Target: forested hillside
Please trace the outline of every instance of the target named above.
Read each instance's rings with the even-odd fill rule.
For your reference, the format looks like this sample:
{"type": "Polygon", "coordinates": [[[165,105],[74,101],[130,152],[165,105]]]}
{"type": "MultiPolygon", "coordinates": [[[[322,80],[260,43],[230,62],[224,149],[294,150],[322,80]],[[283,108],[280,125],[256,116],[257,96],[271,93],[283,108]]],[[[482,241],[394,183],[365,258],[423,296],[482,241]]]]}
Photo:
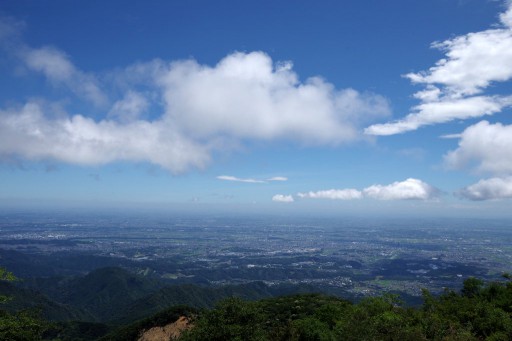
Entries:
{"type": "Polygon", "coordinates": [[[250,302],[237,298],[230,298],[219,303],[214,309],[199,311],[184,307],[178,307],[166,310],[152,317],[113,331],[100,340],[105,341],[137,340],[144,331],[156,326],[164,326],[177,320],[181,315],[190,319],[192,327],[181,335],[180,340],[381,340],[512,340],[512,283],[507,275],[504,281],[484,284],[481,280],[473,278],[467,279],[461,292],[447,291],[439,297],[435,297],[425,290],[423,294],[424,303],[421,307],[415,308],[404,306],[396,295],[385,295],[378,297],[367,298],[356,304],[339,298],[317,294],[305,294],[279,297],[250,302]]]}
{"type": "Polygon", "coordinates": [[[181,334],[180,339],[185,341],[194,340],[512,340],[512,282],[509,275],[505,275],[502,281],[485,283],[477,278],[468,278],[460,292],[448,291],[439,296],[433,296],[425,289],[423,293],[423,304],[418,307],[410,307],[404,304],[397,295],[387,294],[377,297],[370,297],[356,303],[332,296],[317,294],[300,294],[285,296],[269,297],[276,293],[260,283],[214,289],[191,286],[167,287],[145,296],[146,304],[135,296],[155,287],[137,277],[116,268],[107,268],[83,277],[80,286],[76,281],[72,287],[63,286],[70,296],[83,303],[76,307],[55,303],[42,294],[14,286],[8,274],[4,276],[0,288],[4,288],[4,308],[11,307],[10,311],[2,310],[0,316],[0,340],[98,340],[106,341],[125,340],[138,340],[143,332],[155,327],[168,326],[179,319],[186,319],[188,326],[181,334]],[[106,320],[100,320],[101,314],[93,315],[100,323],[89,320],[97,305],[86,293],[91,290],[99,292],[99,300],[105,305],[112,304],[106,320]],[[132,316],[125,319],[126,323],[138,316],[147,316],[148,312],[158,310],[156,314],[123,326],[120,320],[108,320],[113,316],[132,316]],[[40,299],[31,306],[13,306],[12,302],[28,301],[33,299],[40,299]],[[46,308],[46,320],[37,310],[37,304],[46,308]],[[129,295],[128,300],[119,301],[118,295],[129,295]],[[116,294],[117,285],[121,290],[116,294]],[[115,286],[109,289],[108,283],[115,286]],[[47,314],[53,311],[55,315],[47,314]]]}
{"type": "Polygon", "coordinates": [[[390,295],[365,299],[356,305],[344,300],[320,295],[304,295],[284,297],[253,302],[245,302],[235,298],[224,301],[213,310],[204,312],[198,316],[193,328],[183,335],[182,340],[351,340],[512,340],[512,282],[485,284],[477,279],[471,278],[465,281],[463,290],[459,293],[449,291],[437,298],[424,291],[424,304],[419,308],[404,307],[396,296],[390,295]]]}

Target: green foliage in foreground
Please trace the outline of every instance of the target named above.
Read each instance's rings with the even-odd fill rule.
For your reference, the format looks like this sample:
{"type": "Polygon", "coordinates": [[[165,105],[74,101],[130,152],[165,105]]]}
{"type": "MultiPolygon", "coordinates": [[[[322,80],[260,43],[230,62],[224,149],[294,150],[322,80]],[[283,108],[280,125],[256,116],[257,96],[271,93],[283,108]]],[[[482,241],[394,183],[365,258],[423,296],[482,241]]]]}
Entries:
{"type": "MultiPolygon", "coordinates": [[[[0,267],[0,282],[3,281],[16,281],[17,279],[12,273],[8,271],[4,268],[0,267]]],[[[4,303],[10,300],[10,296],[0,295],[0,303],[4,303]]]]}
{"type": "MultiPolygon", "coordinates": [[[[38,318],[37,313],[33,311],[20,311],[16,313],[10,313],[4,310],[0,310],[0,340],[20,341],[29,340],[40,340],[44,331],[48,328],[48,323],[38,318]]],[[[5,269],[0,267],[0,282],[10,282],[18,280],[13,274],[5,269]]],[[[5,303],[12,298],[8,296],[0,295],[0,303],[5,303]]]]}
{"type": "Polygon", "coordinates": [[[48,323],[38,318],[37,315],[32,312],[23,311],[13,314],[0,310],[0,340],[20,341],[31,340],[40,340],[44,332],[48,327],[48,323]]]}
{"type": "Polygon", "coordinates": [[[423,292],[424,304],[418,309],[403,307],[397,296],[389,295],[365,299],[356,305],[337,298],[320,295],[301,295],[269,299],[256,302],[246,302],[237,298],[228,299],[217,305],[215,309],[202,312],[194,323],[194,327],[182,336],[181,340],[358,340],[512,340],[512,282],[497,282],[486,285],[478,279],[471,278],[465,281],[463,290],[459,293],[448,291],[439,297],[434,297],[427,291],[423,292]]]}
{"type": "MultiPolygon", "coordinates": [[[[306,294],[265,299],[258,301],[245,301],[239,298],[229,298],[218,303],[214,309],[200,311],[184,306],[172,307],[130,325],[115,329],[100,340],[104,341],[125,340],[137,340],[143,330],[172,323],[182,316],[191,318],[193,327],[182,335],[181,340],[187,341],[200,340],[283,340],[305,341],[354,340],[439,340],[447,341],[468,340],[512,340],[512,282],[510,276],[505,276],[506,282],[486,283],[474,278],[467,279],[461,292],[447,291],[437,298],[425,290],[423,294],[424,304],[418,308],[405,307],[396,295],[387,294],[379,297],[367,298],[356,304],[339,298],[317,294],[306,294]]],[[[104,335],[112,328],[104,324],[87,322],[69,322],[49,323],[26,311],[11,313],[0,310],[0,340],[94,340],[104,335]]]]}

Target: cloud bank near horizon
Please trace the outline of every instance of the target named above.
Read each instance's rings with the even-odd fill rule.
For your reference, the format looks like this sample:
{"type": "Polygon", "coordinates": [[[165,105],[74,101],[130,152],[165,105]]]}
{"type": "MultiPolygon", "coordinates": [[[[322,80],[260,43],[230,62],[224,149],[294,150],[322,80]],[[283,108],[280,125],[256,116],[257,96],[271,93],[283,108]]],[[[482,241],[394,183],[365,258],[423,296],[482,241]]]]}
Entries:
{"type": "Polygon", "coordinates": [[[289,203],[294,202],[294,200],[293,196],[289,195],[285,195],[277,194],[272,197],[272,201],[276,202],[289,203]]]}
{"type": "Polygon", "coordinates": [[[459,190],[456,194],[464,198],[475,201],[493,200],[504,199],[508,199],[512,198],[512,176],[502,178],[496,178],[483,179],[474,184],[459,190]]]}
{"type": "Polygon", "coordinates": [[[319,199],[342,200],[356,200],[366,198],[381,200],[432,200],[438,197],[440,192],[438,189],[418,179],[413,178],[409,178],[403,181],[397,181],[387,185],[381,185],[377,184],[367,187],[362,190],[352,189],[334,189],[315,191],[297,193],[297,197],[301,199],[319,199]]]}

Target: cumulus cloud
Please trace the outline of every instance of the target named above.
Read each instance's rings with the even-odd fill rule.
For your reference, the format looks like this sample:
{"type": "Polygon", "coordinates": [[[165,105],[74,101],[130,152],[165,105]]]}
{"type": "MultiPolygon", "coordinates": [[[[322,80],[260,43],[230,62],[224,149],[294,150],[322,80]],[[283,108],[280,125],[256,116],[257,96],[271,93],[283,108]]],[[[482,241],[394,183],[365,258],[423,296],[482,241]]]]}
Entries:
{"type": "Polygon", "coordinates": [[[279,202],[289,203],[294,202],[294,198],[290,195],[285,195],[277,194],[272,197],[272,201],[279,202]]]}
{"type": "Polygon", "coordinates": [[[309,78],[304,82],[300,82],[297,75],[291,68],[291,63],[286,67],[277,66],[268,55],[262,52],[243,53],[237,52],[226,57],[213,67],[199,64],[192,60],[175,62],[170,65],[169,71],[160,77],[159,84],[163,87],[166,110],[166,116],[180,126],[189,134],[197,138],[209,138],[221,135],[239,139],[258,139],[262,140],[283,139],[293,140],[305,144],[338,144],[359,138],[359,126],[362,120],[370,120],[389,114],[389,105],[383,97],[372,94],[362,94],[352,89],[337,90],[333,85],[318,77],[309,78]]]}
{"type": "Polygon", "coordinates": [[[422,102],[413,108],[411,113],[404,118],[390,123],[372,125],[365,129],[365,133],[372,135],[393,135],[417,129],[422,126],[441,123],[459,119],[465,119],[495,114],[512,105],[512,96],[494,95],[481,95],[492,83],[509,81],[512,77],[512,29],[511,22],[512,4],[509,4],[506,12],[500,15],[500,27],[463,35],[441,42],[434,42],[431,46],[444,52],[445,56],[427,71],[408,74],[404,76],[416,84],[424,84],[426,88],[413,95],[422,102]]]}
{"type": "MultiPolygon", "coordinates": [[[[0,109],[2,116],[0,127],[5,142],[0,148],[0,156],[15,155],[32,159],[47,159],[78,164],[101,164],[120,160],[150,162],[176,173],[207,164],[214,152],[228,150],[252,141],[292,141],[302,145],[335,145],[360,139],[363,125],[391,113],[385,97],[370,93],[361,93],[353,89],[339,89],[319,76],[301,82],[291,62],[274,62],[265,52],[231,53],[213,66],[200,64],[193,59],[167,62],[160,60],[135,64],[123,69],[97,75],[80,70],[66,53],[54,47],[33,48],[23,42],[15,23],[0,19],[0,45],[28,69],[44,75],[50,83],[67,88],[78,97],[96,104],[104,113],[74,115],[65,113],[56,118],[55,113],[34,102],[28,102],[20,109],[0,109]],[[7,142],[6,136],[11,136],[14,143],[7,142]],[[7,44],[7,40],[17,42],[7,44]]],[[[287,181],[284,176],[255,181],[287,181]]]]}
{"type": "Polygon", "coordinates": [[[509,80],[512,76],[512,33],[509,25],[501,28],[472,33],[441,42],[433,43],[433,47],[445,52],[446,58],[440,60],[426,72],[412,73],[405,75],[414,83],[427,84],[431,85],[436,84],[444,86],[444,92],[456,97],[479,94],[493,82],[509,80]]]}
{"type": "Polygon", "coordinates": [[[217,179],[227,181],[241,182],[248,183],[265,183],[265,181],[264,180],[260,180],[249,178],[240,178],[232,176],[224,175],[220,175],[222,176],[217,176],[217,179]]]}
{"type": "Polygon", "coordinates": [[[512,27],[512,2],[511,2],[508,0],[509,6],[507,10],[503,13],[500,14],[500,22],[506,26],[511,27],[512,27]]]}
{"type": "Polygon", "coordinates": [[[75,115],[71,117],[49,118],[44,115],[44,107],[39,104],[30,102],[18,109],[0,110],[0,156],[20,155],[31,160],[39,160],[46,159],[84,165],[97,165],[117,161],[149,162],[157,164],[170,171],[176,173],[185,171],[191,167],[204,167],[210,160],[210,147],[191,140],[177,131],[163,121],[137,121],[127,124],[122,124],[109,120],[102,120],[98,122],[81,115],[75,115]]]}
{"type": "Polygon", "coordinates": [[[476,201],[487,200],[499,199],[512,198],[512,177],[507,177],[503,178],[496,178],[484,179],[479,181],[475,184],[471,185],[460,190],[457,194],[464,198],[476,201]]]}
{"type": "Polygon", "coordinates": [[[363,190],[364,196],[381,200],[425,200],[432,199],[437,196],[438,190],[426,183],[418,179],[409,178],[401,182],[395,182],[391,184],[383,186],[384,185],[373,185],[368,187],[363,190]]]}
{"type": "Polygon", "coordinates": [[[512,174],[512,125],[504,125],[500,123],[492,124],[486,121],[482,121],[465,129],[461,135],[457,149],[449,152],[444,156],[445,163],[451,168],[459,169],[469,165],[474,165],[477,171],[482,172],[487,172],[499,175],[505,175],[512,174]]]}
{"type": "Polygon", "coordinates": [[[296,194],[300,198],[321,199],[344,200],[351,200],[364,198],[364,197],[381,200],[429,200],[435,198],[439,194],[439,190],[432,186],[418,179],[410,178],[401,182],[397,182],[387,185],[374,185],[367,187],[361,191],[354,189],[334,189],[317,191],[303,192],[296,194]]]}
{"type": "Polygon", "coordinates": [[[362,198],[362,193],[355,189],[332,189],[328,190],[324,190],[313,192],[314,191],[299,193],[296,195],[301,198],[323,199],[342,200],[349,200],[358,199],[362,198]]]}
{"type": "Polygon", "coordinates": [[[490,178],[481,180],[476,183],[461,189],[455,193],[460,197],[475,201],[512,198],[512,125],[504,125],[500,123],[492,124],[486,121],[482,121],[465,129],[460,135],[460,140],[456,149],[448,152],[444,157],[445,164],[450,168],[459,169],[466,167],[473,167],[478,173],[489,173],[497,176],[490,178]]]}

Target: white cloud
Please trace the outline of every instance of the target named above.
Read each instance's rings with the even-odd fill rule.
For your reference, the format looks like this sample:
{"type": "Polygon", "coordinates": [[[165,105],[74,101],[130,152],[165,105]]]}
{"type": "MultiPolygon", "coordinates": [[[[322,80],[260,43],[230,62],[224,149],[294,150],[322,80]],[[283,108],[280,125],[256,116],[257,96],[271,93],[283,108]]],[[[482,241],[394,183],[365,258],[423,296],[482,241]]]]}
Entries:
{"type": "Polygon", "coordinates": [[[481,180],[475,184],[469,186],[459,191],[458,194],[463,197],[472,200],[488,200],[499,199],[512,198],[512,177],[507,177],[505,178],[493,178],[481,180]]]}
{"type": "Polygon", "coordinates": [[[445,87],[444,92],[454,96],[466,96],[480,93],[494,81],[508,81],[512,76],[512,32],[509,27],[505,27],[468,34],[431,45],[445,52],[446,57],[438,61],[435,66],[430,68],[428,72],[412,73],[406,75],[412,82],[426,84],[439,84],[445,87]]]}
{"type": "MultiPolygon", "coordinates": [[[[66,53],[54,47],[33,48],[22,41],[22,24],[14,20],[0,18],[0,47],[20,62],[28,69],[43,74],[53,85],[66,87],[77,96],[92,102],[104,111],[103,116],[95,111],[93,120],[86,114],[77,115],[57,114],[33,102],[26,103],[23,109],[0,109],[2,116],[0,128],[4,134],[0,139],[7,142],[0,147],[0,156],[13,154],[32,159],[49,159],[78,164],[99,164],[123,160],[152,162],[176,173],[194,167],[202,167],[210,160],[212,153],[232,149],[251,141],[293,141],[302,145],[336,145],[362,138],[362,126],[376,119],[390,114],[388,102],[384,97],[351,89],[338,89],[320,77],[312,77],[301,82],[290,61],[274,62],[265,52],[231,53],[213,66],[200,64],[193,59],[169,62],[157,59],[97,75],[80,70],[66,53]],[[120,92],[124,94],[108,108],[109,98],[115,98],[120,92]],[[6,136],[10,136],[15,143],[8,142],[6,136]]],[[[248,182],[287,181],[283,176],[264,180],[246,179],[232,180],[248,182]]]]}
{"type": "Polygon", "coordinates": [[[365,134],[376,135],[392,135],[414,130],[422,126],[442,123],[459,119],[465,119],[495,114],[512,105],[512,96],[481,95],[492,83],[509,81],[512,77],[512,35],[511,22],[512,4],[509,4],[506,12],[500,15],[501,27],[459,36],[445,41],[433,43],[432,47],[439,49],[445,53],[445,57],[441,59],[427,71],[407,74],[406,77],[416,84],[425,84],[425,89],[418,92],[413,96],[422,101],[419,105],[412,108],[412,112],[404,118],[390,123],[372,125],[365,129],[365,134]]]}
{"type": "Polygon", "coordinates": [[[250,178],[240,178],[232,176],[222,175],[221,176],[217,176],[217,179],[227,181],[241,182],[248,183],[265,183],[265,181],[261,180],[254,179],[250,178]]]}
{"type": "Polygon", "coordinates": [[[398,134],[417,129],[422,126],[443,123],[458,119],[464,119],[480,117],[484,115],[491,115],[501,111],[504,107],[512,105],[512,96],[505,97],[495,96],[491,97],[485,96],[474,96],[474,97],[454,99],[448,98],[435,102],[431,102],[423,103],[413,108],[414,112],[408,115],[403,119],[389,123],[377,124],[371,126],[365,129],[365,134],[384,136],[398,134]]]}
{"type": "Polygon", "coordinates": [[[27,49],[24,54],[24,60],[29,68],[41,72],[51,80],[63,82],[69,81],[77,71],[73,64],[69,60],[67,56],[62,52],[56,49],[48,47],[37,49],[27,49]]]}
{"type": "MultiPolygon", "coordinates": [[[[352,89],[338,89],[319,77],[313,77],[301,83],[290,62],[274,63],[267,54],[260,52],[229,54],[215,66],[201,65],[192,59],[168,63],[160,60],[135,64],[122,71],[117,70],[100,77],[79,70],[65,53],[52,47],[31,48],[20,41],[11,53],[19,57],[28,69],[44,74],[50,82],[67,87],[79,97],[86,98],[103,109],[108,103],[107,93],[112,97],[120,91],[124,93],[104,114],[104,119],[93,119],[84,114],[74,116],[65,114],[56,120],[53,113],[30,101],[24,106],[22,120],[15,119],[16,110],[4,109],[3,114],[7,119],[1,123],[1,129],[11,136],[17,136],[17,144],[5,143],[0,150],[1,155],[12,154],[33,159],[51,159],[70,163],[95,164],[127,160],[151,162],[176,173],[195,167],[203,167],[217,151],[231,150],[251,140],[277,141],[288,140],[304,145],[335,145],[360,139],[362,124],[389,113],[389,105],[386,99],[378,95],[358,92],[352,89]],[[30,134],[36,131],[41,133],[36,137],[30,134]],[[27,131],[28,120],[32,130],[27,131]],[[75,149],[67,147],[70,142],[75,149]]],[[[256,181],[285,181],[284,177],[256,181]]]]}
{"type": "Polygon", "coordinates": [[[504,125],[500,123],[492,124],[486,121],[482,121],[465,129],[461,136],[457,149],[447,153],[444,158],[446,164],[451,168],[462,168],[468,165],[474,165],[479,172],[488,172],[493,174],[504,175],[512,174],[512,125],[504,125]]]}
{"type": "Polygon", "coordinates": [[[434,198],[437,194],[438,190],[426,183],[418,179],[410,178],[400,182],[395,182],[386,186],[380,185],[373,185],[366,188],[363,191],[364,196],[381,200],[426,200],[434,198]]]}
{"type": "Polygon", "coordinates": [[[462,134],[458,133],[454,134],[448,134],[439,136],[439,138],[446,139],[460,139],[462,136],[462,134]]]}
{"type": "Polygon", "coordinates": [[[266,180],[268,181],[288,181],[288,178],[287,177],[277,176],[275,177],[273,177],[266,180]]]}
{"type": "Polygon", "coordinates": [[[512,2],[511,2],[508,0],[509,6],[507,10],[503,13],[500,14],[500,20],[503,25],[510,27],[512,27],[512,2]]]}
{"type": "Polygon", "coordinates": [[[108,112],[108,117],[112,117],[117,119],[122,122],[127,122],[134,121],[140,118],[140,116],[148,110],[149,104],[148,100],[141,94],[134,91],[128,91],[124,98],[114,103],[113,108],[108,112]]]}
{"type": "Polygon", "coordinates": [[[20,51],[23,60],[28,68],[42,73],[51,81],[56,84],[63,84],[67,86],[78,95],[83,97],[91,101],[97,105],[105,105],[108,101],[105,95],[101,90],[94,76],[85,73],[76,68],[65,54],[60,50],[50,47],[44,47],[37,49],[30,48],[25,46],[20,51]]]}
{"type": "Polygon", "coordinates": [[[180,126],[188,134],[201,139],[222,136],[238,139],[257,139],[262,140],[285,139],[292,140],[305,144],[337,144],[358,139],[360,122],[388,115],[390,110],[387,101],[381,96],[370,94],[362,94],[352,89],[338,90],[331,84],[318,77],[309,78],[302,84],[295,73],[289,64],[287,68],[276,66],[268,55],[262,52],[242,53],[238,52],[227,56],[214,67],[199,64],[192,60],[175,62],[170,65],[169,70],[160,77],[159,84],[163,87],[167,118],[180,126]]]}
{"type": "Polygon", "coordinates": [[[101,88],[99,82],[94,75],[82,71],[73,64],[69,57],[62,51],[57,48],[49,46],[45,46],[38,48],[34,48],[27,45],[22,38],[22,32],[25,27],[25,23],[12,18],[0,16],[0,48],[2,49],[22,63],[28,69],[37,72],[42,73],[52,84],[66,87],[78,96],[86,99],[99,107],[103,107],[108,104],[108,98],[101,88]]]}
{"type": "Polygon", "coordinates": [[[324,190],[313,192],[314,191],[299,193],[296,195],[301,198],[323,199],[342,200],[349,200],[358,199],[362,198],[362,193],[355,189],[332,189],[328,190],[324,190]]]}
{"type": "Polygon", "coordinates": [[[18,110],[8,110],[0,111],[0,155],[6,156],[13,155],[18,155],[31,160],[48,159],[83,165],[96,165],[117,161],[150,162],[161,166],[174,173],[184,172],[191,167],[204,167],[210,160],[210,146],[197,143],[183,135],[161,120],[152,122],[138,121],[126,124],[121,124],[114,121],[104,120],[97,122],[89,118],[79,115],[51,119],[44,116],[44,108],[36,103],[29,103],[18,110]]]}
{"type": "Polygon", "coordinates": [[[217,179],[221,180],[238,182],[253,183],[264,183],[276,181],[277,181],[281,182],[289,180],[285,177],[280,176],[269,178],[264,180],[260,179],[246,178],[239,178],[234,176],[224,175],[220,175],[222,176],[217,176],[217,179]]]}
{"type": "Polygon", "coordinates": [[[272,201],[279,202],[289,203],[294,202],[294,198],[290,195],[285,195],[277,194],[272,197],[272,201]]]}
{"type": "Polygon", "coordinates": [[[387,185],[372,185],[360,191],[356,189],[334,189],[318,191],[303,192],[296,194],[300,198],[322,199],[343,200],[349,200],[360,199],[364,197],[382,200],[427,200],[435,198],[439,192],[436,188],[418,179],[409,178],[401,182],[397,182],[387,185]]]}

